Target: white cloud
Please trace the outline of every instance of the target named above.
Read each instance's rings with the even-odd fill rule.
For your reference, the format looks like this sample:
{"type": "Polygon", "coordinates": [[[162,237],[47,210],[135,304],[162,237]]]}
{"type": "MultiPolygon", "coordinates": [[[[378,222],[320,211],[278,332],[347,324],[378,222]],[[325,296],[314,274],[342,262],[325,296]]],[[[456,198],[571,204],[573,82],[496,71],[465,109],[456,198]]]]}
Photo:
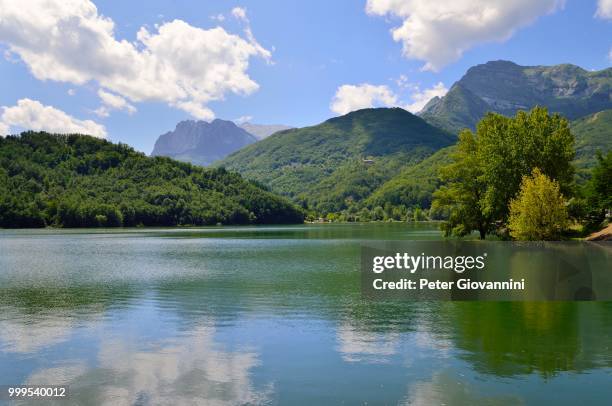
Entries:
{"type": "Polygon", "coordinates": [[[253,118],[253,116],[249,115],[244,115],[246,116],[242,116],[234,120],[234,122],[238,125],[240,125],[246,123],[251,122],[253,118]]]}
{"type": "Polygon", "coordinates": [[[365,83],[357,85],[343,85],[338,88],[329,108],[337,114],[343,115],[355,110],[374,107],[401,107],[413,113],[417,113],[435,96],[442,97],[447,93],[448,89],[441,81],[430,88],[421,90],[420,86],[409,82],[407,76],[401,75],[395,82],[398,89],[398,94],[387,86],[383,85],[373,85],[365,83]],[[410,92],[407,98],[410,102],[400,101],[400,95],[405,95],[406,92],[410,92]]]}
{"type": "Polygon", "coordinates": [[[193,116],[201,120],[209,121],[215,118],[214,112],[210,109],[201,105],[201,104],[197,102],[187,101],[175,103],[172,105],[189,113],[193,116]]]}
{"type": "Polygon", "coordinates": [[[365,83],[358,85],[343,85],[338,88],[329,108],[337,114],[343,115],[355,110],[373,107],[387,107],[397,105],[397,96],[388,87],[383,85],[377,86],[365,83]]]}
{"type": "Polygon", "coordinates": [[[403,89],[410,86],[407,75],[401,74],[398,79],[395,80],[396,85],[401,89],[403,89]]]}
{"type": "Polygon", "coordinates": [[[402,24],[392,29],[393,40],[402,43],[404,56],[425,61],[424,70],[438,70],[445,65],[460,58],[465,51],[478,44],[491,41],[504,41],[511,37],[516,30],[533,22],[540,16],[554,11],[564,5],[564,0],[464,0],[442,1],[420,0],[367,0],[366,10],[368,14],[395,17],[402,19],[402,24]]]}
{"type": "Polygon", "coordinates": [[[219,13],[220,14],[214,15],[210,17],[213,21],[222,22],[225,20],[225,16],[223,14],[219,13]]]}
{"type": "Polygon", "coordinates": [[[248,21],[246,10],[246,8],[240,7],[234,7],[231,11],[232,16],[233,16],[237,19],[245,21],[248,21]]]}
{"type": "Polygon", "coordinates": [[[598,3],[597,11],[596,12],[596,16],[601,18],[608,19],[612,19],[612,0],[599,0],[598,3]]]}
{"type": "Polygon", "coordinates": [[[92,111],[95,114],[99,117],[101,118],[105,118],[110,116],[110,109],[106,106],[101,106],[96,109],[92,111]]]}
{"type": "Polygon", "coordinates": [[[113,94],[103,90],[104,89],[98,89],[98,95],[101,99],[103,104],[104,105],[95,110],[96,114],[101,117],[106,117],[110,114],[110,110],[124,110],[130,115],[136,112],[136,108],[125,100],[123,97],[113,94]]]}
{"type": "Polygon", "coordinates": [[[222,28],[200,29],[178,19],[156,26],[156,32],[151,32],[145,27],[140,28],[135,42],[117,39],[114,32],[114,21],[97,13],[97,7],[89,0],[25,0],[21,2],[10,0],[0,0],[0,42],[7,44],[10,52],[19,56],[37,79],[65,82],[81,85],[90,82],[96,82],[102,88],[132,102],[159,101],[185,110],[199,118],[215,116],[207,106],[210,101],[223,99],[227,93],[246,95],[258,90],[258,84],[247,75],[250,57],[261,57],[269,61],[270,52],[257,43],[249,29],[245,38],[227,32],[222,28]]]}
{"type": "Polygon", "coordinates": [[[18,101],[17,105],[9,107],[6,106],[2,107],[2,113],[0,117],[0,126],[9,127],[13,126],[28,130],[41,131],[45,131],[53,133],[73,133],[86,134],[102,138],[106,137],[106,132],[105,127],[91,120],[80,120],[73,117],[62,111],[51,106],[46,106],[37,101],[25,98],[18,101]]]}
{"type": "Polygon", "coordinates": [[[72,89],[68,89],[67,91],[67,94],[70,96],[74,96],[76,94],[76,90],[71,88],[72,89]]]}
{"type": "Polygon", "coordinates": [[[411,95],[411,103],[405,106],[405,109],[413,113],[417,113],[421,111],[426,104],[434,97],[442,97],[449,91],[442,82],[438,82],[438,83],[429,89],[425,89],[421,91],[419,87],[416,87],[414,92],[411,95]]]}

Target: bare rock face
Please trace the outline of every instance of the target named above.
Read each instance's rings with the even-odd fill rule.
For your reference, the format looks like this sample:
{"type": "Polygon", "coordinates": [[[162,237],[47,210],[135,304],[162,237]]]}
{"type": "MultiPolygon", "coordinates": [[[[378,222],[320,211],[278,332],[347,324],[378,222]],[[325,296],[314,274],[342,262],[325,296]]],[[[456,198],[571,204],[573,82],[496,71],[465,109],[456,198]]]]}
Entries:
{"type": "Polygon", "coordinates": [[[156,142],[151,156],[166,156],[179,160],[205,166],[223,158],[247,145],[254,143],[258,140],[251,134],[230,121],[216,119],[211,122],[187,120],[179,122],[174,130],[161,135],[156,142]]]}

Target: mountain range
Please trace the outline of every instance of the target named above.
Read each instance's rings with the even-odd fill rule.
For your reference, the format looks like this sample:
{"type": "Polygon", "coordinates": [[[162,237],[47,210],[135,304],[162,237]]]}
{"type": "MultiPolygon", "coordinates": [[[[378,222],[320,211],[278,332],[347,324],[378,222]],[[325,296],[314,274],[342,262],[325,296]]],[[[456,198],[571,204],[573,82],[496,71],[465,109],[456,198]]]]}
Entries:
{"type": "Polygon", "coordinates": [[[449,162],[456,134],[463,128],[474,129],[478,121],[489,111],[511,116],[518,111],[542,105],[569,118],[576,141],[576,164],[578,168],[578,181],[584,181],[595,162],[595,150],[606,151],[612,148],[612,68],[599,71],[587,71],[579,67],[567,64],[552,66],[522,66],[506,61],[493,61],[472,68],[454,84],[445,96],[433,98],[417,116],[396,108],[364,109],[331,119],[314,126],[284,131],[237,151],[218,163],[270,187],[274,191],[292,199],[304,207],[322,213],[385,205],[429,208],[433,191],[439,186],[438,169],[449,162]]]}
{"type": "Polygon", "coordinates": [[[157,141],[152,155],[162,155],[203,165],[223,166],[257,182],[307,208],[323,214],[357,208],[383,206],[429,207],[433,192],[438,186],[438,169],[449,162],[457,134],[464,128],[474,129],[478,121],[489,111],[510,116],[540,104],[571,119],[571,129],[576,137],[576,165],[578,169],[577,181],[584,181],[594,163],[597,150],[606,151],[612,147],[612,68],[596,71],[588,71],[571,64],[551,66],[521,66],[509,61],[493,61],[470,68],[462,78],[453,84],[445,96],[433,98],[417,116],[399,108],[377,108],[358,110],[311,127],[295,128],[279,125],[261,125],[246,123],[239,126],[230,121],[216,120],[210,123],[190,121],[180,122],[174,131],[162,135],[157,141]]]}
{"type": "Polygon", "coordinates": [[[453,85],[444,97],[436,97],[429,101],[419,115],[431,124],[455,133],[464,128],[474,129],[477,122],[489,111],[511,116],[519,110],[528,110],[538,105],[547,107],[550,112],[557,112],[572,120],[593,113],[612,108],[612,68],[596,71],[588,71],[575,65],[565,64],[550,66],[521,66],[509,61],[492,61],[471,67],[462,78],[453,85]]]}
{"type": "Polygon", "coordinates": [[[18,137],[0,138],[0,200],[0,227],[119,225],[140,225],[215,224],[300,222],[303,214],[298,205],[311,214],[341,213],[349,218],[378,212],[407,213],[410,208],[429,208],[434,191],[439,187],[438,170],[450,162],[459,130],[472,129],[488,111],[513,116],[517,111],[541,105],[568,118],[575,138],[577,183],[588,180],[599,150],[605,154],[612,149],[612,68],[590,72],[573,65],[523,67],[508,61],[495,61],[473,67],[442,97],[433,98],[417,116],[400,108],[370,108],[354,111],[309,127],[294,128],[278,125],[237,124],[224,120],[179,122],[174,130],[159,136],[150,159],[122,144],[116,145],[90,137],[75,135],[64,136],[27,132],[18,137]],[[207,169],[158,156],[217,167],[207,169]]]}

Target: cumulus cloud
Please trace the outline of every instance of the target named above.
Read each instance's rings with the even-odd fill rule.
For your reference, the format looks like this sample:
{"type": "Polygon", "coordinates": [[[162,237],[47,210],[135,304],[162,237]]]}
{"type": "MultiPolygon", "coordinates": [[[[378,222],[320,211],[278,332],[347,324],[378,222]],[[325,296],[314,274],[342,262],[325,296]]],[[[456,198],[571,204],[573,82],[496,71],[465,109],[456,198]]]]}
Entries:
{"type": "Polygon", "coordinates": [[[90,0],[25,0],[21,2],[0,0],[0,42],[5,43],[11,53],[19,56],[37,79],[65,82],[80,85],[90,82],[96,83],[103,89],[132,102],[159,101],[184,110],[198,118],[207,119],[214,115],[207,105],[211,101],[223,99],[227,93],[247,95],[257,90],[259,85],[246,74],[251,57],[271,58],[271,53],[256,42],[249,28],[245,38],[227,32],[222,28],[200,29],[180,20],[163,23],[153,32],[141,26],[135,42],[115,38],[113,20],[98,13],[96,6],[90,0]]]}
{"type": "Polygon", "coordinates": [[[214,112],[210,109],[204,106],[200,103],[192,101],[181,101],[173,104],[172,105],[191,114],[193,116],[199,119],[207,121],[214,120],[215,116],[214,112]]]}
{"type": "Polygon", "coordinates": [[[107,117],[110,113],[111,110],[124,110],[130,115],[136,112],[136,108],[125,100],[123,97],[113,94],[103,90],[104,89],[98,89],[98,95],[102,101],[103,105],[94,111],[99,117],[107,117]]]}
{"type": "Polygon", "coordinates": [[[91,120],[80,120],[73,117],[62,111],[51,106],[46,106],[35,100],[25,98],[18,101],[15,106],[7,107],[8,106],[1,107],[2,114],[0,116],[0,130],[4,125],[5,131],[0,132],[8,133],[8,129],[12,126],[28,130],[41,131],[45,131],[53,133],[75,133],[91,135],[96,137],[105,138],[107,134],[104,126],[97,123],[91,120]]]}
{"type": "Polygon", "coordinates": [[[373,107],[387,107],[397,105],[397,96],[387,86],[383,85],[377,86],[365,83],[357,85],[343,85],[338,88],[332,101],[330,107],[332,111],[338,114],[343,115],[355,110],[373,107]]]}
{"type": "Polygon", "coordinates": [[[429,100],[436,96],[441,97],[447,93],[448,89],[441,81],[430,88],[423,89],[418,85],[411,83],[405,75],[401,75],[395,82],[399,91],[397,93],[385,85],[374,85],[365,83],[357,85],[343,85],[338,88],[334,97],[330,105],[330,109],[334,112],[341,115],[360,109],[375,107],[401,107],[413,113],[417,113],[422,110],[429,100]]]}
{"type": "Polygon", "coordinates": [[[612,0],[599,0],[597,9],[596,14],[597,17],[605,19],[612,19],[612,0]]]}
{"type": "Polygon", "coordinates": [[[533,22],[540,16],[554,11],[563,6],[565,0],[465,0],[443,1],[417,0],[367,0],[366,12],[372,15],[389,16],[401,19],[402,23],[391,31],[394,40],[402,43],[404,56],[425,61],[424,70],[436,71],[461,57],[464,52],[474,46],[483,42],[508,40],[516,30],[533,22]]]}
{"type": "Polygon", "coordinates": [[[417,86],[411,96],[411,102],[405,106],[405,109],[413,113],[417,113],[421,111],[424,107],[432,98],[437,97],[442,97],[448,92],[448,88],[441,82],[439,82],[430,88],[422,90],[417,86]]]}

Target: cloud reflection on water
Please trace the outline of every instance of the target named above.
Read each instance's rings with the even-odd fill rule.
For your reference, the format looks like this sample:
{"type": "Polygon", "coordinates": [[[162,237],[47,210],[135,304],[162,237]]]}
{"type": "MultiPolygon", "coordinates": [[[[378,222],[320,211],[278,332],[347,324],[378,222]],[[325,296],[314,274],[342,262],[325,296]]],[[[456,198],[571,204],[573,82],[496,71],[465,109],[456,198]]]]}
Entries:
{"type": "Polygon", "coordinates": [[[67,377],[61,382],[70,385],[73,399],[77,401],[105,405],[162,404],[185,405],[203,404],[212,405],[255,404],[267,403],[274,389],[272,382],[256,388],[252,380],[252,369],[260,364],[257,352],[246,350],[230,350],[215,341],[216,328],[211,323],[205,323],[172,340],[153,342],[146,346],[120,337],[102,341],[97,356],[97,366],[86,368],[74,362],[37,371],[30,376],[27,382],[42,382],[48,377],[57,382],[56,378],[67,377]]]}

